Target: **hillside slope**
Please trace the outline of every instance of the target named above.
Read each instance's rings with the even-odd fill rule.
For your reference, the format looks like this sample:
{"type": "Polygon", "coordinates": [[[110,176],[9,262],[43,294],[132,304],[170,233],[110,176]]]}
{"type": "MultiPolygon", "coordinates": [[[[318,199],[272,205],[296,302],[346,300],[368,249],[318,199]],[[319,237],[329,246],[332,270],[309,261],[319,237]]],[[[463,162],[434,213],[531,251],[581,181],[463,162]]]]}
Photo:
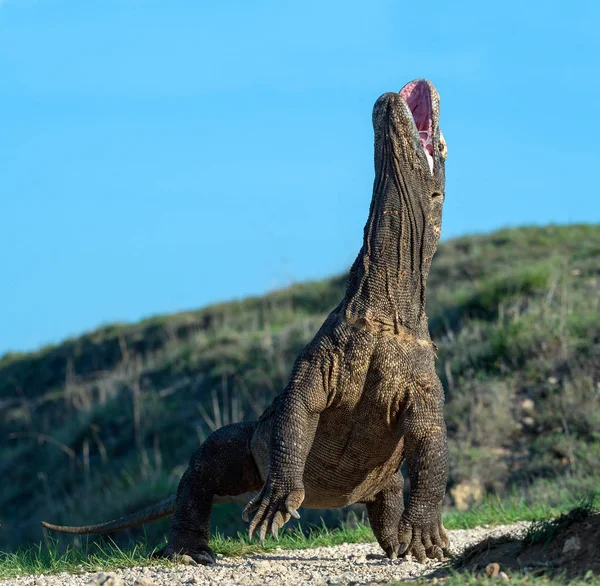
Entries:
{"type": "MultiPolygon", "coordinates": [[[[115,324],[30,354],[10,354],[0,358],[0,477],[10,481],[0,484],[0,550],[40,540],[39,519],[75,523],[100,521],[130,512],[172,492],[192,452],[213,429],[233,421],[257,417],[284,385],[294,359],[344,293],[345,275],[323,281],[300,284],[259,297],[208,307],[202,310],[154,318],[132,325],[115,324]]],[[[437,369],[446,389],[451,461],[448,507],[462,507],[490,492],[522,489],[525,497],[560,498],[561,490],[576,491],[594,485],[600,476],[600,225],[508,229],[488,235],[461,238],[442,243],[433,261],[428,292],[428,312],[433,340],[439,345],[437,369]]],[[[237,510],[222,507],[214,515],[220,530],[243,530],[237,510]]],[[[160,523],[147,528],[151,537],[165,530],[160,523]]],[[[332,524],[345,513],[329,512],[325,519],[332,524]]]]}

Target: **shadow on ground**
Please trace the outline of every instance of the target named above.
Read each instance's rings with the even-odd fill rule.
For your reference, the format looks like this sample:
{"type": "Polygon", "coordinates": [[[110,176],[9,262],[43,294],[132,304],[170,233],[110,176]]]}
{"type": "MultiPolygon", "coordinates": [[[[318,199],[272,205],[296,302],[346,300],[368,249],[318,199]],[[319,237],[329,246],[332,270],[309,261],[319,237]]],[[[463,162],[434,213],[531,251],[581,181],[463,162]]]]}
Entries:
{"type": "Polygon", "coordinates": [[[485,574],[495,577],[501,571],[509,576],[517,574],[560,576],[568,580],[600,575],[600,512],[592,512],[585,508],[579,508],[550,522],[544,522],[534,525],[522,539],[504,537],[500,538],[490,538],[470,547],[448,567],[439,570],[429,577],[437,577],[442,580],[452,572],[465,572],[477,575],[485,574]]]}

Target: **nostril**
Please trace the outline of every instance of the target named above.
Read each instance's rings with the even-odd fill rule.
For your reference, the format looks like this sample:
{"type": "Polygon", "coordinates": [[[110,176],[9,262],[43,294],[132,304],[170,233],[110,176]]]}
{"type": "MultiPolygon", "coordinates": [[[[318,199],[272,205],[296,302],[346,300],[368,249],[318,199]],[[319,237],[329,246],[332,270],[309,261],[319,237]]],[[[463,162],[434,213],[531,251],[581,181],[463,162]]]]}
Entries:
{"type": "Polygon", "coordinates": [[[432,199],[441,198],[443,195],[443,193],[439,192],[433,192],[432,197],[432,199]]]}

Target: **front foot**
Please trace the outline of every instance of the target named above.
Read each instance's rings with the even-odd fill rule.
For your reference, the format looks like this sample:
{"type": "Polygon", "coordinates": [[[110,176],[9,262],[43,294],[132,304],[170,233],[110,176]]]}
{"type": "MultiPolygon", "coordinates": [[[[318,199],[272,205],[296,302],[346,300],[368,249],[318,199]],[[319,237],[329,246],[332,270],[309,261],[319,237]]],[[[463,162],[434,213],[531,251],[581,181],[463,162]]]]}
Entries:
{"type": "Polygon", "coordinates": [[[182,561],[189,564],[191,559],[196,565],[216,565],[216,555],[212,549],[207,545],[198,545],[192,548],[188,548],[182,547],[177,550],[168,545],[156,551],[151,554],[151,558],[165,558],[175,562],[182,561]]]}
{"type": "Polygon", "coordinates": [[[248,523],[250,514],[255,513],[249,528],[249,540],[251,541],[255,531],[260,527],[260,542],[263,547],[266,535],[270,531],[275,539],[278,540],[278,532],[292,516],[297,519],[301,516],[297,511],[304,499],[305,493],[303,488],[298,488],[287,490],[272,484],[268,479],[260,493],[249,502],[242,514],[243,520],[248,523]]]}
{"type": "Polygon", "coordinates": [[[437,514],[433,519],[422,522],[411,522],[403,515],[399,524],[399,531],[398,538],[399,544],[398,555],[404,555],[411,554],[417,562],[422,563],[428,558],[443,561],[444,550],[447,550],[449,543],[448,535],[442,523],[441,514],[437,514]]]}

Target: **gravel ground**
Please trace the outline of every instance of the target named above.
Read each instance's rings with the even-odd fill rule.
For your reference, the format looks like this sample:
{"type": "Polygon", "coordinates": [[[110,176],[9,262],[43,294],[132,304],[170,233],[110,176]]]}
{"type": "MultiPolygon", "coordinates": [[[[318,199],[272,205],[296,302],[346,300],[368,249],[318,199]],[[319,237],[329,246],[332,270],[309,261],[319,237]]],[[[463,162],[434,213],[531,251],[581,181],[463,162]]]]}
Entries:
{"type": "MultiPolygon", "coordinates": [[[[303,584],[320,585],[365,584],[413,578],[426,574],[440,566],[439,562],[429,561],[425,564],[419,564],[409,559],[390,561],[382,557],[378,544],[344,544],[339,546],[301,550],[280,550],[267,554],[236,558],[220,557],[216,566],[210,567],[182,565],[175,568],[147,567],[126,568],[115,572],[73,575],[67,574],[32,576],[22,577],[1,582],[2,586],[53,586],[57,585],[76,586],[88,585],[99,586],[135,586],[224,585],[287,585],[291,586],[303,584]]],[[[466,548],[490,536],[497,537],[505,535],[520,536],[524,534],[529,524],[524,522],[505,526],[450,531],[451,544],[450,553],[455,555],[460,553],[466,548]]]]}

